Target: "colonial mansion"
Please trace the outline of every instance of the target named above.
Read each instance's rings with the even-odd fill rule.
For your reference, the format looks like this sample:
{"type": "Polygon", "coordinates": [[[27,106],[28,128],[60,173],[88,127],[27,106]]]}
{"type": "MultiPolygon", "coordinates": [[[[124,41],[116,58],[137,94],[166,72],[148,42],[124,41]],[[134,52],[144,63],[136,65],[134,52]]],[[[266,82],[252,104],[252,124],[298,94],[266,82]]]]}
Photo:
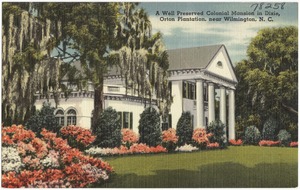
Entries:
{"type": "MultiPolygon", "coordinates": [[[[235,88],[237,84],[237,79],[228,53],[224,45],[213,45],[207,46],[187,48],[168,50],[169,60],[169,81],[171,85],[171,94],[173,98],[173,102],[171,106],[171,110],[169,114],[168,121],[164,121],[164,128],[169,127],[175,128],[180,117],[183,112],[189,111],[192,116],[192,124],[194,128],[201,127],[205,127],[211,122],[218,119],[228,126],[226,130],[229,139],[235,139],[235,88]],[[217,102],[219,110],[216,115],[216,106],[217,102]]],[[[115,73],[109,73],[104,82],[104,108],[111,107],[117,110],[121,118],[122,127],[131,129],[137,133],[140,116],[145,108],[142,98],[135,94],[126,93],[125,83],[120,74],[115,73]]],[[[61,125],[69,125],[73,124],[90,129],[91,124],[92,112],[94,108],[93,94],[93,87],[90,82],[86,91],[80,91],[75,88],[67,99],[61,93],[60,102],[55,112],[56,117],[61,125]]],[[[46,100],[43,96],[37,94],[36,108],[40,109],[46,100]]],[[[51,105],[55,105],[54,100],[51,96],[49,100],[51,105]]],[[[73,65],[81,65],[78,61],[73,65]]]]}

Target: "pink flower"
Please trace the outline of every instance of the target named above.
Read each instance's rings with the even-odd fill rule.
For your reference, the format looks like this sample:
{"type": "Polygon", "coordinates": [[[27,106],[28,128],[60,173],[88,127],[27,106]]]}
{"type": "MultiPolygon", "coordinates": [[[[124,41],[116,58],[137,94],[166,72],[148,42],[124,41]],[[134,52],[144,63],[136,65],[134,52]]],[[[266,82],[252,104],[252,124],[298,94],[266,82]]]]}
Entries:
{"type": "Polygon", "coordinates": [[[291,142],[290,145],[290,147],[298,147],[298,142],[291,142]]]}
{"type": "Polygon", "coordinates": [[[216,143],[209,143],[207,146],[207,148],[213,149],[214,148],[219,148],[219,143],[215,142],[216,143]]]}
{"type": "Polygon", "coordinates": [[[278,146],[280,143],[280,141],[275,141],[265,140],[261,140],[259,143],[260,146],[278,146]]]}
{"type": "Polygon", "coordinates": [[[129,129],[123,129],[121,130],[122,136],[122,143],[125,144],[129,143],[130,145],[134,143],[137,143],[139,139],[138,135],[133,131],[129,129]]]}
{"type": "Polygon", "coordinates": [[[203,128],[198,128],[194,130],[192,138],[195,142],[199,144],[204,143],[209,143],[209,141],[208,137],[212,136],[212,134],[211,133],[207,134],[205,129],[203,128]]]}
{"type": "Polygon", "coordinates": [[[168,142],[177,143],[178,141],[178,136],[176,136],[176,130],[172,128],[169,128],[169,129],[162,132],[162,141],[164,142],[168,142]]]}
{"type": "Polygon", "coordinates": [[[229,139],[229,143],[232,145],[237,146],[243,145],[241,144],[243,143],[241,139],[236,140],[232,139],[230,141],[229,139]]]}

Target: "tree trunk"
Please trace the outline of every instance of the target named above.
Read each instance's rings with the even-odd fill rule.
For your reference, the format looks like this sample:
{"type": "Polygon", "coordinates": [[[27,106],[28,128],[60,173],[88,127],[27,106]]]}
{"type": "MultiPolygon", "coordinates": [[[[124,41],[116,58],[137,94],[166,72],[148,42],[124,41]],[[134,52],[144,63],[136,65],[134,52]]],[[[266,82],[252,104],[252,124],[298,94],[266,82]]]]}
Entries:
{"type": "Polygon", "coordinates": [[[94,93],[94,105],[93,118],[92,129],[94,132],[95,128],[95,124],[97,123],[97,120],[100,116],[103,111],[104,98],[103,91],[103,76],[99,76],[99,85],[95,86],[94,93]]]}

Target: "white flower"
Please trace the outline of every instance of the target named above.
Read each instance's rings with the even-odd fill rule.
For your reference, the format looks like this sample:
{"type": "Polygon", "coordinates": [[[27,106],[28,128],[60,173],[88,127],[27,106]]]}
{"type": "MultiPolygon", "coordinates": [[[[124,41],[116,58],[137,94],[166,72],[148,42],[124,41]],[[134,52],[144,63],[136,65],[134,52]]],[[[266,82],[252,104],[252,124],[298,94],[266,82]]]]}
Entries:
{"type": "Polygon", "coordinates": [[[56,168],[60,166],[59,163],[58,159],[59,155],[59,153],[54,151],[55,150],[50,150],[48,155],[42,160],[41,159],[41,164],[45,167],[47,168],[50,167],[56,168]]]}
{"type": "Polygon", "coordinates": [[[2,147],[2,171],[5,172],[12,171],[16,171],[16,172],[20,171],[20,170],[23,165],[21,161],[21,157],[18,155],[18,151],[16,147],[8,146],[10,147],[2,147]]]}
{"type": "Polygon", "coordinates": [[[117,153],[113,150],[115,149],[108,148],[104,148],[94,147],[95,148],[91,148],[85,151],[87,153],[91,155],[98,155],[96,154],[105,155],[112,155],[117,153]]]}
{"type": "Polygon", "coordinates": [[[198,150],[198,148],[191,145],[185,144],[184,146],[178,147],[177,147],[175,151],[188,152],[190,152],[198,150]]]}

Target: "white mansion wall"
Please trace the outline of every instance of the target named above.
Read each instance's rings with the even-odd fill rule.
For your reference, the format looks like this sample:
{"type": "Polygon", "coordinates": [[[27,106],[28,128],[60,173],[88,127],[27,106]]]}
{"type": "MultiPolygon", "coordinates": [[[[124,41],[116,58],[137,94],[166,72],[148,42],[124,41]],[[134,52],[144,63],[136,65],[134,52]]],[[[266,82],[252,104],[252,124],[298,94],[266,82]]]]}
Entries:
{"type": "MultiPolygon", "coordinates": [[[[66,113],[71,108],[72,108],[76,111],[77,123],[76,125],[88,129],[90,129],[91,123],[91,115],[93,108],[93,98],[89,97],[83,97],[85,98],[79,97],[75,98],[70,98],[66,100],[63,98],[61,98],[58,106],[57,107],[57,108],[61,108],[66,113]]],[[[42,108],[43,102],[45,102],[48,100],[44,99],[40,99],[36,101],[35,106],[36,104],[36,109],[40,109],[39,110],[42,108]]],[[[51,106],[55,106],[55,104],[54,99],[50,99],[49,101],[51,104],[51,106]]]]}
{"type": "Polygon", "coordinates": [[[138,135],[138,127],[140,118],[140,114],[144,111],[144,104],[137,102],[124,101],[114,100],[105,100],[105,108],[111,107],[115,109],[118,112],[132,112],[133,117],[132,120],[133,126],[133,131],[137,133],[138,135]]]}
{"type": "Polygon", "coordinates": [[[177,128],[176,126],[178,121],[181,116],[183,110],[182,91],[182,81],[180,80],[176,81],[172,81],[172,90],[173,102],[171,106],[171,112],[170,110],[172,117],[172,128],[176,129],[177,128]]]}

